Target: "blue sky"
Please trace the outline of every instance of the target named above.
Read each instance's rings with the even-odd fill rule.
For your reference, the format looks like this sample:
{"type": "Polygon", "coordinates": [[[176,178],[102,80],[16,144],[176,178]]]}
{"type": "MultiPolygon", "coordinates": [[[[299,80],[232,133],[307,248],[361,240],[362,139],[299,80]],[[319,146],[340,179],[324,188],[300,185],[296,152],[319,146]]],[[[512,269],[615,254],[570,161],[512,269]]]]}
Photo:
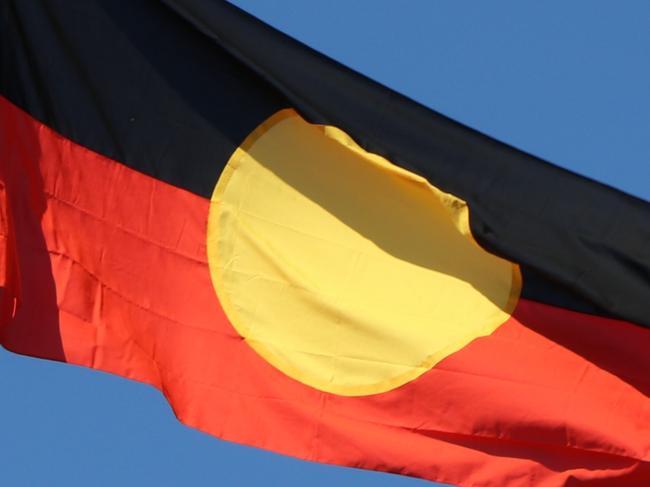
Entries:
{"type": "MultiPolygon", "coordinates": [[[[612,2],[585,0],[569,2],[426,0],[400,2],[393,0],[339,0],[324,2],[297,0],[235,0],[237,4],[284,31],[365,74],[453,118],[522,149],[650,201],[650,28],[650,3],[643,1],[612,2]]],[[[0,350],[0,482],[11,487],[36,486],[255,486],[264,484],[290,486],[430,486],[435,484],[390,475],[312,464],[217,440],[180,425],[159,393],[149,387],[95,371],[21,357],[0,350]]]]}

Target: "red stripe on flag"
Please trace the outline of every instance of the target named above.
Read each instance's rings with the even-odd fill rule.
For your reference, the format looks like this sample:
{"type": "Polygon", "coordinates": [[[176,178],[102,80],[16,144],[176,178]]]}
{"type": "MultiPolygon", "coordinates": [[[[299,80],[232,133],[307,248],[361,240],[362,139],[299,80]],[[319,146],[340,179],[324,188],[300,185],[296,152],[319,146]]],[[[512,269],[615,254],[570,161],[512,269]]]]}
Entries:
{"type": "Polygon", "coordinates": [[[343,397],[316,391],[287,377],[261,359],[229,325],[210,282],[205,245],[209,201],[137,172],[68,141],[0,98],[1,127],[0,163],[7,194],[11,278],[6,287],[0,340],[9,350],[92,367],[148,383],[162,390],[182,422],[220,437],[316,461],[395,472],[461,485],[560,486],[574,479],[582,485],[640,486],[650,478],[650,408],[649,404],[650,332],[625,322],[591,316],[522,300],[511,319],[490,336],[477,339],[416,380],[390,392],[364,397],[343,397]],[[11,320],[9,314],[14,296],[20,306],[11,320]]]}

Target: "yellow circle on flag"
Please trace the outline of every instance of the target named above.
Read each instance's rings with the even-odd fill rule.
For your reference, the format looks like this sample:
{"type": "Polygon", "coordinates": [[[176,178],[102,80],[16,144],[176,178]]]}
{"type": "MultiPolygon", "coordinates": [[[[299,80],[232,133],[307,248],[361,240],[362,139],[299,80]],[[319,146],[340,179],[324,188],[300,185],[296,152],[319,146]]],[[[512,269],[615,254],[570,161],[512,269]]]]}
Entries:
{"type": "Polygon", "coordinates": [[[518,266],[484,251],[470,235],[468,207],[463,201],[430,185],[426,180],[360,148],[338,128],[309,124],[292,110],[282,110],[260,125],[232,155],[213,192],[208,225],[208,256],[213,283],[224,310],[235,329],[259,355],[287,375],[317,389],[341,395],[365,395],[387,391],[411,381],[477,337],[488,335],[509,318],[521,291],[518,266]]]}

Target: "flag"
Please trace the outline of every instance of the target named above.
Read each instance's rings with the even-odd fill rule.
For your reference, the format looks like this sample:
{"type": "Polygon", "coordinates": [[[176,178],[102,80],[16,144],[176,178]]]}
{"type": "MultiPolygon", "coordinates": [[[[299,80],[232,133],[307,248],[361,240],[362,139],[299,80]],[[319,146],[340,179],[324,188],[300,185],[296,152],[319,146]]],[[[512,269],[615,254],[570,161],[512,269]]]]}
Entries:
{"type": "Polygon", "coordinates": [[[650,365],[650,205],[642,201],[518,151],[433,112],[306,47],[226,3],[202,0],[42,2],[3,1],[1,7],[0,123],[1,283],[0,343],[14,352],[88,366],[150,384],[162,390],[181,421],[218,437],[314,461],[387,471],[460,485],[610,485],[639,487],[650,480],[650,383],[647,372],[650,365]]]}

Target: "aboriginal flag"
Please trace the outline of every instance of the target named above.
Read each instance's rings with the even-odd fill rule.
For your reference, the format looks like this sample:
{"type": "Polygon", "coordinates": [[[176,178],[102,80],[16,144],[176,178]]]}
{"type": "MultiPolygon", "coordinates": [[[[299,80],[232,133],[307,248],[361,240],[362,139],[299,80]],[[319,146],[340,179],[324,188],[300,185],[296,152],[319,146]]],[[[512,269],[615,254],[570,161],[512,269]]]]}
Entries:
{"type": "Polygon", "coordinates": [[[387,471],[466,486],[650,485],[650,204],[564,170],[473,131],[382,86],[295,41],[227,3],[211,0],[0,0],[0,62],[0,279],[4,287],[0,312],[0,343],[14,352],[88,366],[154,385],[166,395],[180,421],[219,437],[315,461],[387,471]]]}

